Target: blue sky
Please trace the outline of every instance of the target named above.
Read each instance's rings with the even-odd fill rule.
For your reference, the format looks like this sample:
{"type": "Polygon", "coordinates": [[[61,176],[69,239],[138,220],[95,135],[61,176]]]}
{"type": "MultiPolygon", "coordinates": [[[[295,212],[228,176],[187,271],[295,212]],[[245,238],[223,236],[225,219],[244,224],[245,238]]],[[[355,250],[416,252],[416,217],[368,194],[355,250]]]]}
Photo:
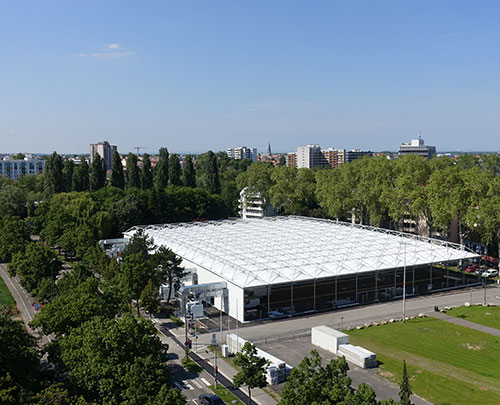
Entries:
{"type": "Polygon", "coordinates": [[[269,140],[274,151],[291,151],[298,145],[317,143],[324,147],[360,148],[375,150],[394,150],[421,131],[426,142],[442,150],[500,150],[500,1],[294,1],[290,0],[260,1],[41,1],[5,0],[0,3],[0,152],[24,151],[74,153],[88,152],[88,143],[107,139],[123,152],[132,151],[134,146],[146,146],[145,152],[154,153],[163,145],[176,152],[198,152],[223,149],[241,144],[265,150],[269,140]]]}

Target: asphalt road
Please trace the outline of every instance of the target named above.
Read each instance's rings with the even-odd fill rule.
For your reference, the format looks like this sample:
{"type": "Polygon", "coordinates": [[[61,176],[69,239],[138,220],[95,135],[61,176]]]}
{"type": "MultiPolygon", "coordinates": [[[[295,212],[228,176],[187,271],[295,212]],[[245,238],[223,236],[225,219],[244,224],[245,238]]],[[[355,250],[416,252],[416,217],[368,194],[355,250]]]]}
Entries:
{"type": "Polygon", "coordinates": [[[11,278],[8,273],[6,264],[0,264],[0,275],[4,281],[16,302],[19,311],[29,333],[40,339],[40,344],[45,344],[51,341],[50,337],[42,334],[39,330],[33,329],[28,324],[33,320],[37,312],[34,305],[38,302],[20,285],[17,277],[11,278]]]}

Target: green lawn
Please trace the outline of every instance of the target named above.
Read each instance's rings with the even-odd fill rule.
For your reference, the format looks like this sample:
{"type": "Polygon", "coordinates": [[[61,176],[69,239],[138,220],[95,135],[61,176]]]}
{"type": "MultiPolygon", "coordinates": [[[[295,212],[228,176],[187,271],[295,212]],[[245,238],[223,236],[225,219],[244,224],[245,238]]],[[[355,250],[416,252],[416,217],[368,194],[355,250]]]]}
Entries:
{"type": "Polygon", "coordinates": [[[349,331],[351,345],[359,345],[376,352],[378,359],[381,363],[379,373],[384,377],[398,383],[401,379],[403,359],[407,361],[413,392],[435,404],[497,404],[500,397],[500,338],[429,317],[409,321],[404,324],[400,322],[357,330],[349,331]]]}
{"type": "Polygon", "coordinates": [[[212,384],[208,387],[217,395],[227,404],[232,404],[233,399],[234,400],[238,400],[237,404],[243,404],[233,393],[221,385],[219,384],[216,390],[212,384]]]}
{"type": "Polygon", "coordinates": [[[475,305],[467,307],[463,306],[446,311],[446,314],[452,316],[460,318],[473,322],[487,326],[498,329],[500,329],[500,307],[487,307],[475,305]]]}
{"type": "Polygon", "coordinates": [[[0,305],[4,305],[11,306],[15,305],[15,302],[10,292],[4,282],[2,278],[0,276],[0,305]]]}

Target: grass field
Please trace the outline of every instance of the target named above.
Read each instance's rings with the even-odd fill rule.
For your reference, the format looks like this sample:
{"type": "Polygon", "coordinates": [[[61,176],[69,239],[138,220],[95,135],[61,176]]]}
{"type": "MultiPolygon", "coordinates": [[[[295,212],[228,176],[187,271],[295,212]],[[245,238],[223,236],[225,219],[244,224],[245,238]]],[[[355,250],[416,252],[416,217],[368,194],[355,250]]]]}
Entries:
{"type": "Polygon", "coordinates": [[[208,387],[217,395],[227,404],[232,404],[232,401],[237,400],[236,404],[242,404],[242,402],[231,392],[227,389],[221,385],[218,385],[217,390],[212,384],[208,387]]]}
{"type": "Polygon", "coordinates": [[[407,362],[413,392],[435,404],[497,404],[500,397],[500,338],[429,317],[409,321],[404,324],[400,322],[357,330],[349,331],[350,342],[376,352],[378,360],[382,363],[379,371],[380,375],[394,382],[401,380],[403,359],[407,362]]]}
{"type": "Polygon", "coordinates": [[[15,302],[10,292],[4,282],[2,278],[0,278],[0,305],[4,305],[11,306],[15,305],[15,302]]]}
{"type": "Polygon", "coordinates": [[[449,315],[487,326],[498,329],[500,329],[500,307],[485,307],[476,305],[467,307],[463,306],[446,311],[446,314],[449,315]]]}

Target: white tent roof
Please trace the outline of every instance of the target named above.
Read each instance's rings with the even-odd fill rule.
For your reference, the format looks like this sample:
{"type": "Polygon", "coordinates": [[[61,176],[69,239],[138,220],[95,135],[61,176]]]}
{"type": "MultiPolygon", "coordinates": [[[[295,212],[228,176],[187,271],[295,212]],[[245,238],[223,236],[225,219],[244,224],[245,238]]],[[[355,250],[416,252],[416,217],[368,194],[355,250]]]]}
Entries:
{"type": "MultiPolygon", "coordinates": [[[[460,249],[459,245],[439,240],[377,228],[319,219],[289,216],[259,219],[214,221],[185,224],[152,225],[144,227],[145,233],[154,239],[156,246],[164,245],[185,259],[210,271],[243,288],[264,285],[306,280],[402,267],[407,266],[419,265],[477,257],[475,253],[460,249]]],[[[135,233],[133,227],[127,234],[135,233]]]]}

